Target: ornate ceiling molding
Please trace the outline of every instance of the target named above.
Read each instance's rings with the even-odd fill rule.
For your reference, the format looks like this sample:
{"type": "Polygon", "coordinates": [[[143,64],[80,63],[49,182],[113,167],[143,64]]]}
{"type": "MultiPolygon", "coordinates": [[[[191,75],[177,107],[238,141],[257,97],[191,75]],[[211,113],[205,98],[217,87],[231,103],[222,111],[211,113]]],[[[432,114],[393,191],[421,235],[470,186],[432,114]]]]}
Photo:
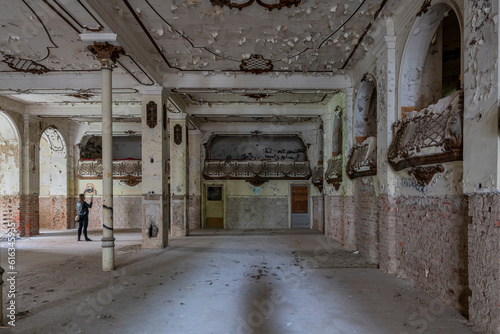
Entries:
{"type": "Polygon", "coordinates": [[[44,74],[50,71],[47,67],[31,60],[27,59],[23,59],[14,57],[10,55],[5,55],[5,60],[1,60],[11,68],[18,72],[30,73],[39,75],[44,74]]]}
{"type": "Polygon", "coordinates": [[[95,55],[98,60],[100,61],[103,68],[111,68],[113,63],[115,63],[120,56],[126,54],[122,47],[118,46],[112,45],[106,42],[94,42],[93,45],[88,46],[88,50],[95,55]]]}
{"type": "Polygon", "coordinates": [[[248,59],[243,59],[241,62],[240,69],[244,72],[256,74],[260,74],[268,72],[273,71],[274,66],[271,60],[265,58],[261,55],[256,54],[252,54],[248,59]]]}
{"type": "MultiPolygon", "coordinates": [[[[281,0],[277,3],[273,4],[268,4],[261,0],[256,0],[259,5],[266,8],[271,12],[274,8],[279,10],[284,7],[298,6],[303,0],[281,0]]],[[[236,8],[240,10],[251,5],[255,2],[254,0],[250,0],[244,3],[235,3],[229,0],[210,0],[213,5],[222,7],[226,6],[230,8],[236,8]]]]}

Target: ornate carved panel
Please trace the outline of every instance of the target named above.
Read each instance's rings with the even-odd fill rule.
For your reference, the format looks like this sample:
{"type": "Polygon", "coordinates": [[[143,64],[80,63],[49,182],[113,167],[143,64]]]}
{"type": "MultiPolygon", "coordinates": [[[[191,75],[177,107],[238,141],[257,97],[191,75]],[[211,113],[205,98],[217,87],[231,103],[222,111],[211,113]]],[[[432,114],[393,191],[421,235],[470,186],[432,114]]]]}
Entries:
{"type": "Polygon", "coordinates": [[[440,100],[437,104],[428,107],[419,112],[414,112],[409,115],[403,120],[398,122],[393,125],[393,140],[389,148],[388,155],[388,159],[390,164],[394,170],[399,171],[409,167],[463,160],[463,135],[462,131],[463,109],[463,90],[440,100]]]}
{"type": "Polygon", "coordinates": [[[308,161],[302,162],[279,162],[257,161],[234,161],[213,160],[209,161],[205,161],[203,175],[207,179],[229,179],[259,181],[264,181],[276,179],[305,180],[311,178],[311,171],[308,161]]]}
{"type": "Polygon", "coordinates": [[[182,127],[180,124],[176,124],[174,127],[174,142],[176,145],[180,145],[182,142],[182,127]]]}
{"type": "Polygon", "coordinates": [[[147,105],[146,110],[147,124],[149,128],[155,128],[157,124],[157,105],[154,101],[150,101],[147,105]]]}
{"type": "Polygon", "coordinates": [[[314,168],[312,179],[313,184],[320,190],[320,193],[323,189],[324,171],[323,165],[319,165],[314,168]]]}
{"type": "MultiPolygon", "coordinates": [[[[285,6],[289,8],[294,5],[294,6],[298,6],[302,0],[281,0],[277,3],[267,3],[262,0],[256,0],[259,5],[266,8],[271,11],[274,9],[278,9],[279,10],[285,6]]],[[[226,6],[230,8],[236,8],[240,10],[253,4],[255,0],[249,0],[245,2],[241,3],[234,2],[230,0],[210,0],[213,6],[218,6],[222,7],[226,6]]]]}
{"type": "Polygon", "coordinates": [[[325,174],[325,179],[327,183],[332,184],[338,189],[342,180],[342,166],[343,160],[341,155],[336,156],[332,158],[333,159],[328,160],[328,165],[327,170],[325,174]]]}
{"type": "Polygon", "coordinates": [[[241,63],[240,68],[242,71],[251,73],[256,74],[260,74],[272,71],[274,67],[272,61],[268,59],[266,59],[261,55],[256,54],[252,54],[249,59],[243,59],[241,63]]]}
{"type": "Polygon", "coordinates": [[[376,175],[377,171],[377,145],[375,137],[369,137],[364,141],[360,144],[357,144],[352,147],[347,164],[347,169],[346,171],[349,178],[352,179],[365,176],[376,175]]]}
{"type": "MultiPolygon", "coordinates": [[[[113,163],[113,178],[120,180],[136,180],[140,181],[142,178],[142,160],[114,160],[113,163]]],[[[95,160],[80,160],[78,163],[77,172],[76,174],[79,179],[98,179],[102,178],[102,160],[97,159],[95,160]]]]}

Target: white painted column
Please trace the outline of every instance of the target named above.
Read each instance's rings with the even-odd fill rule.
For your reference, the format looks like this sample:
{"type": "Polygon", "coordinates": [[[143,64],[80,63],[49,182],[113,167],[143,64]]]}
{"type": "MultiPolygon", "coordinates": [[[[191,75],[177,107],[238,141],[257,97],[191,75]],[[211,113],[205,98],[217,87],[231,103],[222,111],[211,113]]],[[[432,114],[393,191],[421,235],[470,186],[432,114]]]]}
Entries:
{"type": "Polygon", "coordinates": [[[189,222],[188,226],[190,231],[201,228],[201,155],[201,132],[198,130],[190,130],[188,134],[189,166],[189,205],[188,214],[189,222]]]}
{"type": "Polygon", "coordinates": [[[142,100],[142,205],[142,247],[149,249],[161,249],[167,247],[168,243],[168,230],[170,218],[169,205],[168,162],[168,142],[167,111],[166,107],[168,96],[168,92],[162,87],[151,87],[143,91],[142,100]]]}
{"type": "Polygon", "coordinates": [[[380,269],[389,274],[395,274],[397,271],[397,249],[396,216],[397,212],[396,197],[396,191],[397,179],[395,173],[388,163],[387,155],[393,137],[392,126],[398,119],[398,115],[396,99],[396,38],[394,24],[393,20],[389,18],[386,22],[387,35],[385,37],[385,42],[377,53],[377,67],[381,68],[386,70],[379,79],[377,90],[379,101],[377,101],[378,106],[377,120],[378,118],[377,131],[377,176],[379,183],[379,205],[380,209],[379,222],[380,248],[380,269]]]}
{"type": "Polygon", "coordinates": [[[111,66],[107,67],[103,66],[101,71],[102,75],[102,158],[103,172],[102,176],[103,192],[103,208],[102,212],[103,232],[102,245],[103,251],[102,255],[103,267],[103,271],[113,271],[115,266],[114,250],[113,217],[113,141],[112,118],[112,70],[111,66]]]}
{"type": "Polygon", "coordinates": [[[103,158],[102,162],[103,168],[102,178],[103,188],[103,200],[102,221],[103,225],[102,252],[102,265],[103,271],[113,271],[115,268],[114,243],[115,240],[113,232],[113,142],[112,119],[112,70],[113,66],[120,54],[125,54],[121,47],[111,45],[106,42],[94,42],[94,45],[88,47],[89,51],[95,54],[101,64],[102,86],[102,138],[103,158]]]}
{"type": "Polygon", "coordinates": [[[171,188],[172,219],[171,226],[171,230],[172,236],[177,237],[186,236],[189,234],[188,219],[188,169],[187,122],[187,114],[169,114],[170,122],[170,154],[171,176],[170,180],[171,188]]]}

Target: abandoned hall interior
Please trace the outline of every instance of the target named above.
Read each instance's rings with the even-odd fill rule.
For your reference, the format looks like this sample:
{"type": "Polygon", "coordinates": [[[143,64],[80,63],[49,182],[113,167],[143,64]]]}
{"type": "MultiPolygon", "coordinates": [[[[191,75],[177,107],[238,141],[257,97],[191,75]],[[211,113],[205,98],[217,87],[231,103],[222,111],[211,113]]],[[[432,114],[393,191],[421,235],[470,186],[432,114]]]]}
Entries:
{"type": "Polygon", "coordinates": [[[0,190],[2,331],[14,333],[184,333],[210,334],[355,333],[367,334],[452,333],[500,333],[500,67],[500,0],[86,0],[0,0],[0,190]],[[89,205],[88,240],[77,241],[77,229],[85,223],[75,221],[80,193],[89,205]]]}

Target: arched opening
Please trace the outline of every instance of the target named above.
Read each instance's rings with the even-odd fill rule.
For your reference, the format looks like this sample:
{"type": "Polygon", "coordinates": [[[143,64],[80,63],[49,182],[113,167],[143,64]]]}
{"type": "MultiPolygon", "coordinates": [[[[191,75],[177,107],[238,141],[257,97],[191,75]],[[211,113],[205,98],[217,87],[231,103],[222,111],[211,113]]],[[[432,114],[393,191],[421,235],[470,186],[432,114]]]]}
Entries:
{"type": "Polygon", "coordinates": [[[21,163],[20,156],[20,135],[17,127],[9,115],[0,111],[0,200],[0,217],[2,217],[2,227],[1,225],[2,237],[14,223],[18,231],[20,227],[20,181],[21,179],[20,174],[21,163]]]}
{"type": "Polygon", "coordinates": [[[377,91],[373,79],[366,77],[360,86],[357,98],[354,119],[355,125],[354,123],[355,139],[358,145],[370,137],[376,137],[377,133],[377,91]]]}
{"type": "Polygon", "coordinates": [[[72,227],[71,217],[68,217],[68,197],[67,164],[67,148],[64,140],[60,132],[54,128],[47,128],[42,134],[40,141],[40,194],[39,201],[40,223],[40,228],[48,230],[57,230],[66,229],[72,227]]]}
{"type": "Polygon", "coordinates": [[[405,117],[405,112],[417,111],[436,103],[441,99],[461,89],[462,61],[461,57],[462,49],[460,24],[456,12],[449,6],[443,2],[431,7],[427,13],[418,18],[410,34],[405,51],[401,68],[399,101],[400,101],[401,118],[405,117]]]}
{"type": "Polygon", "coordinates": [[[376,175],[377,164],[376,160],[377,154],[377,95],[376,84],[373,78],[366,74],[359,87],[354,112],[354,135],[355,143],[350,152],[347,164],[347,173],[349,178],[353,179],[364,176],[376,175]]]}

